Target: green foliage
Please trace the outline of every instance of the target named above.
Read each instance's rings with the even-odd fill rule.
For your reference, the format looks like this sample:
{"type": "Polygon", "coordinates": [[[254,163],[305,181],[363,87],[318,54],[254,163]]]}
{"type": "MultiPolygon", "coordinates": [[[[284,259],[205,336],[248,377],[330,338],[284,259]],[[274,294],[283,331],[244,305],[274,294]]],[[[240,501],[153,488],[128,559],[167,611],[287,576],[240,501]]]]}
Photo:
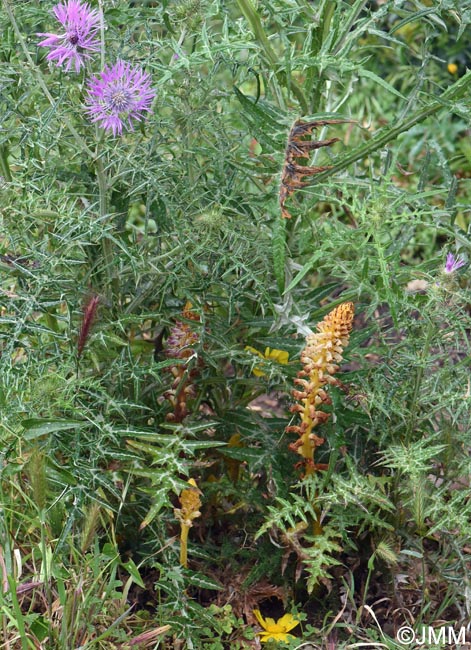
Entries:
{"type": "Polygon", "coordinates": [[[156,648],[250,648],[252,609],[293,606],[306,611],[307,621],[295,642],[328,642],[336,628],[340,645],[349,638],[397,647],[368,616],[378,592],[396,608],[406,602],[417,623],[463,619],[468,604],[470,513],[468,493],[470,400],[469,269],[445,273],[446,253],[470,257],[470,72],[466,71],[471,8],[465,3],[269,0],[215,0],[91,2],[105,11],[104,47],[79,75],[48,64],[37,33],[55,32],[54,3],[2,0],[0,56],[0,220],[0,443],[0,598],[2,641],[25,650],[43,645],[54,650],[128,647],[131,638],[170,624],[155,636],[156,648]],[[305,335],[334,307],[346,301],[354,301],[356,321],[335,386],[330,386],[329,421],[314,431],[326,440],[316,451],[316,460],[328,468],[303,479],[285,429],[305,335]],[[87,77],[100,71],[101,58],[110,63],[121,57],[151,73],[156,96],[150,115],[132,131],[115,138],[88,122],[83,107],[87,77]],[[287,198],[292,220],[281,220],[278,194],[288,132],[296,120],[348,120],[314,130],[313,139],[340,138],[333,146],[315,150],[303,164],[326,168],[287,198]],[[179,566],[178,498],[189,477],[196,479],[203,505],[189,532],[189,570],[179,566]],[[78,353],[84,313],[93,296],[99,307],[78,353]],[[169,352],[177,329],[189,336],[183,348],[169,352]],[[288,365],[265,353],[266,348],[290,352],[288,365]]]}

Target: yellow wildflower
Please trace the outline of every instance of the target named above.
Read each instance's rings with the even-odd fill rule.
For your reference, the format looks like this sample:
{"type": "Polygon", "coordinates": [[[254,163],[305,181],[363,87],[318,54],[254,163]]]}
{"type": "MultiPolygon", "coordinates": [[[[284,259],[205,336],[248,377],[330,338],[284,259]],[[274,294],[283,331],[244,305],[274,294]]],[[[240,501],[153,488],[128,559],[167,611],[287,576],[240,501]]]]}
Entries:
{"type": "Polygon", "coordinates": [[[260,610],[254,610],[253,612],[259,624],[265,630],[257,633],[260,637],[261,642],[266,642],[271,640],[287,642],[291,638],[296,638],[291,634],[288,633],[293,629],[299,624],[298,620],[294,618],[292,614],[286,614],[275,622],[275,620],[268,617],[264,619],[261,614],[260,610]]]}
{"type": "MultiPolygon", "coordinates": [[[[250,346],[246,346],[244,349],[258,356],[264,360],[272,360],[276,362],[284,365],[288,364],[289,358],[289,352],[282,350],[276,349],[272,349],[266,346],[264,354],[254,348],[250,346]]],[[[253,370],[253,374],[258,377],[266,376],[266,373],[261,370],[261,367],[257,366],[253,370]]]]}
{"type": "Polygon", "coordinates": [[[450,62],[447,67],[447,69],[450,74],[455,75],[458,71],[458,66],[456,63],[450,62]]]}

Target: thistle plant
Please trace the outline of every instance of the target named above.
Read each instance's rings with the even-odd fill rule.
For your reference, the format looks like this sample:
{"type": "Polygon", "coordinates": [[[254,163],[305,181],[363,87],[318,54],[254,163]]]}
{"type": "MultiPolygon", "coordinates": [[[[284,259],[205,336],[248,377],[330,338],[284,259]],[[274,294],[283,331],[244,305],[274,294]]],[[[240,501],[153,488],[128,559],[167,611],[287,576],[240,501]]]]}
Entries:
{"type": "Polygon", "coordinates": [[[341,304],[330,312],[326,316],[316,327],[318,331],[306,336],[306,345],[301,354],[301,362],[304,367],[298,373],[295,383],[302,390],[292,390],[292,396],[301,403],[293,405],[290,410],[300,416],[302,423],[286,427],[287,433],[295,433],[299,436],[298,440],[290,444],[290,448],[302,457],[302,464],[304,468],[305,476],[312,475],[318,470],[327,468],[324,464],[315,463],[315,449],[323,443],[324,439],[320,437],[313,431],[318,425],[326,422],[331,415],[327,412],[321,410],[322,406],[332,403],[325,389],[330,385],[339,384],[333,375],[338,371],[344,348],[348,345],[350,332],[352,327],[354,312],[353,302],[346,302],[341,304]]]}
{"type": "Polygon", "coordinates": [[[3,597],[0,592],[0,635],[5,645],[67,650],[97,644],[105,650],[149,643],[186,650],[247,647],[243,622],[260,609],[261,641],[322,644],[326,638],[319,621],[339,629],[339,649],[368,638],[363,603],[389,602],[391,611],[455,621],[467,612],[470,574],[469,431],[469,283],[471,176],[469,129],[471,73],[465,71],[471,15],[456,3],[407,2],[238,0],[230,6],[209,0],[170,2],[82,0],[1,0],[0,85],[0,178],[2,233],[0,240],[0,482],[3,597]],[[344,401],[335,386],[346,344],[355,360],[345,380],[362,389],[344,401]],[[286,617],[297,578],[296,601],[308,617],[297,641],[288,636],[296,618],[286,617]],[[195,571],[186,571],[189,530],[201,512],[204,523],[194,540],[195,571]],[[204,328],[204,312],[183,303],[191,295],[194,305],[210,305],[211,328],[204,328]],[[328,472],[320,445],[328,435],[331,449],[328,472]],[[229,628],[220,611],[230,603],[235,614],[229,628]],[[197,475],[204,499],[184,479],[197,475]],[[292,413],[286,404],[298,368],[292,413]],[[349,342],[353,313],[353,300],[359,326],[349,342]],[[173,640],[156,638],[170,623],[173,640]],[[141,616],[142,602],[160,618],[141,616]],[[311,322],[320,323],[300,346],[311,322]],[[288,452],[282,430],[286,428],[293,453],[288,452]],[[20,591],[36,584],[34,597],[20,591]],[[299,369],[293,360],[303,345],[299,369]],[[25,559],[19,572],[18,548],[25,559]]]}

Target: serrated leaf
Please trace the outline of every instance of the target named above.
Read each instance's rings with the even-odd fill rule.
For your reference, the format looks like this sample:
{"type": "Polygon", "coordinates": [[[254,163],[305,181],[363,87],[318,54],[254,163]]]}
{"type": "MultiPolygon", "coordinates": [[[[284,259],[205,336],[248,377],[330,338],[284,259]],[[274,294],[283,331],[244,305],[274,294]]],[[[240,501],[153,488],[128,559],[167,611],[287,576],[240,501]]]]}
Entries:
{"type": "Polygon", "coordinates": [[[406,98],[390,84],[370,70],[364,69],[359,69],[358,72],[359,76],[368,78],[384,88],[387,91],[395,95],[405,101],[406,101],[406,98]]]}
{"type": "Polygon", "coordinates": [[[189,570],[185,570],[184,576],[190,585],[196,586],[203,589],[215,590],[220,591],[224,589],[220,583],[204,574],[198,572],[194,572],[189,570]]]}
{"type": "Polygon", "coordinates": [[[242,461],[252,462],[260,460],[265,454],[264,450],[258,448],[228,447],[220,452],[225,456],[235,460],[242,461]]]}
{"type": "Polygon", "coordinates": [[[266,134],[267,124],[278,130],[282,130],[284,126],[273,120],[268,111],[262,109],[260,103],[255,103],[241,92],[235,85],[234,90],[236,96],[244,110],[242,111],[241,115],[245,120],[252,131],[252,135],[263,145],[273,151],[277,151],[284,147],[282,143],[275,140],[266,134]]]}
{"type": "Polygon", "coordinates": [[[294,279],[291,281],[289,285],[284,292],[285,295],[290,292],[305,276],[313,267],[316,263],[323,255],[323,251],[316,251],[311,257],[304,265],[302,269],[298,272],[294,279]]]}
{"type": "Polygon", "coordinates": [[[33,418],[22,421],[22,425],[26,432],[23,439],[30,440],[58,431],[62,431],[74,429],[83,428],[89,425],[89,422],[85,421],[63,420],[51,420],[37,419],[33,418]]]}
{"type": "Polygon", "coordinates": [[[402,20],[397,23],[389,30],[389,34],[393,34],[398,31],[403,27],[411,22],[416,22],[421,18],[436,13],[436,9],[432,7],[433,8],[428,8],[418,12],[411,13],[402,20]]]}
{"type": "Polygon", "coordinates": [[[139,572],[138,568],[132,559],[130,559],[122,565],[126,570],[132,578],[135,583],[141,588],[145,589],[145,584],[142,579],[139,572]]]}
{"type": "Polygon", "coordinates": [[[154,497],[154,501],[149,511],[144,519],[139,526],[139,530],[141,530],[149,525],[157,516],[164,505],[169,504],[168,495],[166,490],[158,490],[154,497]]]}

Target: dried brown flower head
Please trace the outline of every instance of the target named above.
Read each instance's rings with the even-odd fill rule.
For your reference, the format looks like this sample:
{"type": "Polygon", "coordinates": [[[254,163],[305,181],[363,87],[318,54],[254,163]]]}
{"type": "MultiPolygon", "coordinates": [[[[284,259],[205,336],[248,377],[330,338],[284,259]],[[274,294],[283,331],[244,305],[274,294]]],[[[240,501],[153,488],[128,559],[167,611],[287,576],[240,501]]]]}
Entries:
{"type": "Polygon", "coordinates": [[[334,124],[349,122],[349,120],[336,119],[307,122],[295,121],[289,133],[281,179],[279,194],[279,202],[283,219],[292,217],[285,205],[287,198],[294,193],[297,189],[310,185],[309,181],[305,181],[304,178],[315,175],[329,169],[329,166],[306,166],[298,164],[299,159],[307,158],[310,152],[320,148],[330,146],[339,140],[339,138],[333,138],[321,141],[312,141],[303,139],[307,136],[311,135],[314,130],[319,127],[334,124]]]}

